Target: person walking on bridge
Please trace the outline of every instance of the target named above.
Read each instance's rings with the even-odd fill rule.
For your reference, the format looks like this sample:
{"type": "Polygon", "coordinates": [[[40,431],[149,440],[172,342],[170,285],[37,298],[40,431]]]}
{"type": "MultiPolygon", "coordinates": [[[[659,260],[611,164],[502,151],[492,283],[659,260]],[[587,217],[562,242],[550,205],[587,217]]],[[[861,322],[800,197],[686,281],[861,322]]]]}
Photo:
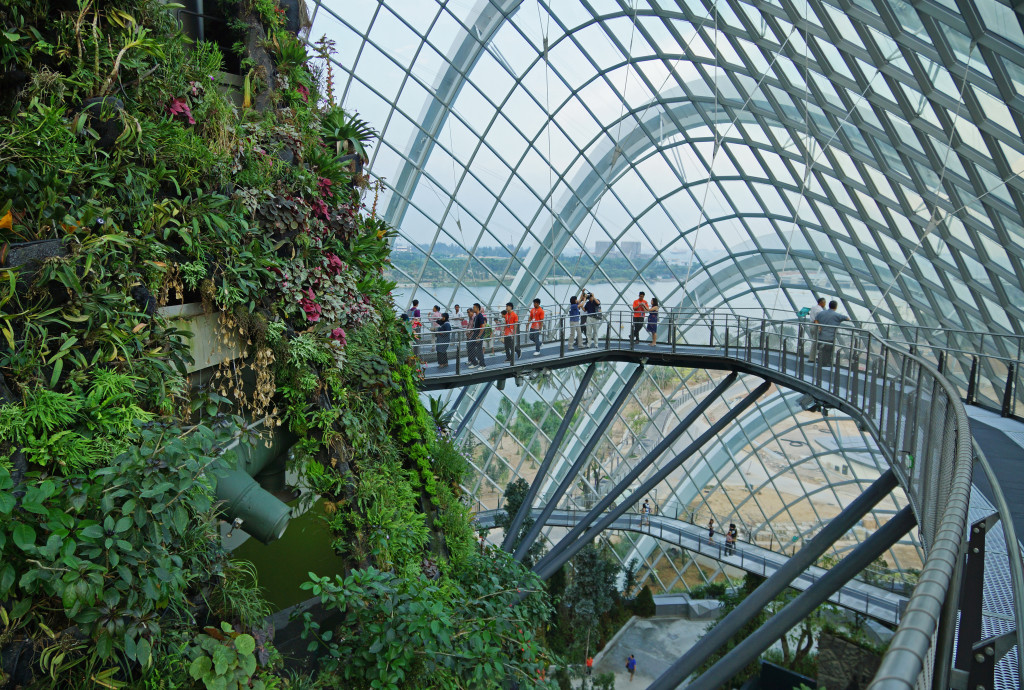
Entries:
{"type": "Polygon", "coordinates": [[[633,322],[631,338],[632,341],[638,341],[639,333],[643,330],[645,317],[649,309],[649,305],[645,299],[645,292],[640,290],[638,299],[633,301],[633,322]]]}
{"type": "Polygon", "coordinates": [[[521,350],[517,342],[516,334],[519,318],[515,311],[513,303],[507,302],[504,317],[505,324],[503,334],[503,341],[507,363],[511,364],[514,362],[513,355],[513,351],[515,354],[515,359],[521,357],[521,350]]]}
{"type": "Polygon", "coordinates": [[[542,331],[545,314],[544,310],[541,306],[541,302],[539,298],[533,299],[533,307],[529,312],[529,319],[530,337],[535,345],[535,349],[534,356],[539,356],[541,353],[542,331]]]}
{"type": "Polygon", "coordinates": [[[726,533],[725,540],[726,544],[725,551],[725,555],[734,555],[735,551],[735,546],[738,534],[738,532],[735,523],[730,523],[729,528],[726,533]]]}

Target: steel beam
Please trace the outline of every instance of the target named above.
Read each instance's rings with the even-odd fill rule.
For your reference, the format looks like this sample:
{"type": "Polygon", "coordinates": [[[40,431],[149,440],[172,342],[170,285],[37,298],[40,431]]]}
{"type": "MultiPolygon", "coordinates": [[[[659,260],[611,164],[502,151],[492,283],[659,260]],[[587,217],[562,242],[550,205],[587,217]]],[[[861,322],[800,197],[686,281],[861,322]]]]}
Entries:
{"type": "Polygon", "coordinates": [[[550,445],[524,501],[511,523],[506,533],[502,546],[503,550],[510,551],[515,537],[527,517],[541,485],[554,458],[561,447],[562,442],[593,375],[596,370],[596,363],[592,363],[587,369],[558,429],[551,441],[550,445]]]}
{"type": "Polygon", "coordinates": [[[655,461],[674,444],[680,435],[716,401],[735,380],[738,376],[738,372],[731,372],[714,390],[707,394],[693,410],[656,445],[611,491],[599,501],[595,507],[554,546],[549,554],[542,558],[535,568],[539,568],[554,553],[558,552],[576,539],[605,510],[655,461]]]}
{"type": "MultiPolygon", "coordinates": [[[[643,372],[643,366],[639,365],[633,372],[573,464],[556,489],[553,495],[549,497],[540,515],[525,535],[513,554],[515,560],[521,562],[529,549],[538,537],[547,520],[556,507],[558,502],[575,479],[587,461],[591,459],[591,454],[643,372]]],[[[542,481],[541,477],[534,481],[542,481]]]]}
{"type": "Polygon", "coordinates": [[[454,403],[451,407],[453,413],[458,410],[458,409],[466,395],[469,388],[469,386],[463,386],[458,394],[454,403]]]}
{"type": "Polygon", "coordinates": [[[686,654],[675,662],[650,686],[649,690],[675,688],[680,681],[688,677],[716,650],[724,644],[773,600],[795,579],[818,560],[828,549],[898,485],[895,473],[889,468],[838,515],[832,519],[801,549],[698,641],[686,654]]]}
{"type": "MultiPolygon", "coordinates": [[[[738,672],[752,662],[793,627],[808,616],[820,605],[826,601],[845,584],[893,546],[917,524],[912,509],[908,506],[900,511],[851,552],[821,579],[798,596],[757,630],[729,651],[728,655],[720,660],[694,681],[686,686],[686,690],[713,690],[727,686],[728,681],[738,672]]],[[[671,673],[670,669],[649,686],[647,690],[674,688],[686,678],[671,673]]]]}
{"type": "Polygon", "coordinates": [[[647,493],[661,482],[674,470],[749,407],[773,385],[768,381],[763,381],[755,390],[750,393],[735,407],[728,412],[682,451],[631,494],[630,498],[620,503],[597,522],[580,538],[551,557],[543,567],[539,565],[533,569],[541,578],[546,580],[566,562],[620,516],[625,513],[634,501],[634,497],[641,496],[647,493]]]}
{"type": "Polygon", "coordinates": [[[986,543],[987,533],[1000,521],[998,512],[972,524],[963,567],[959,603],[960,614],[955,663],[955,667],[969,672],[973,659],[973,647],[982,637],[982,614],[986,543]]]}
{"type": "Polygon", "coordinates": [[[476,397],[471,405],[469,410],[460,422],[453,437],[457,439],[460,436],[464,429],[475,414],[493,384],[493,381],[489,381],[480,393],[476,397]]]}

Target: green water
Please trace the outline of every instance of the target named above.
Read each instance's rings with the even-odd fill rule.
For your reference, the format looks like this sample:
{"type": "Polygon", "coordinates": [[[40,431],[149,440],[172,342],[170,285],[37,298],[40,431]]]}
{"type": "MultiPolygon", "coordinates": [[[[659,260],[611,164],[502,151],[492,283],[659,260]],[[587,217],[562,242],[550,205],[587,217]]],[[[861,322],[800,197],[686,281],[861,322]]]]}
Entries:
{"type": "Polygon", "coordinates": [[[331,535],[323,519],[322,502],[318,501],[314,506],[300,516],[292,518],[282,538],[265,546],[255,539],[249,539],[232,551],[232,558],[252,562],[258,573],[259,583],[265,595],[275,610],[283,609],[310,598],[310,593],[299,588],[302,583],[308,580],[307,573],[311,571],[321,576],[343,573],[342,561],[331,548],[331,535]]]}

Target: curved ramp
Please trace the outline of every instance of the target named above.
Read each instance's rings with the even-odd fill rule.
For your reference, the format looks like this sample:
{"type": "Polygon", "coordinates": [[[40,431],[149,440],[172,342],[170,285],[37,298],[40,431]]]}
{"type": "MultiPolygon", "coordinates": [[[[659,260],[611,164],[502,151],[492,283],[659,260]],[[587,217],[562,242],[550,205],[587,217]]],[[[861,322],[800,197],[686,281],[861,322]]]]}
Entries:
{"type": "MultiPolygon", "coordinates": [[[[636,513],[628,513],[618,518],[610,525],[610,529],[627,531],[650,536],[735,568],[766,577],[776,572],[789,559],[785,555],[742,541],[738,542],[733,553],[726,552],[723,535],[717,533],[715,543],[708,543],[706,527],[658,515],[642,516],[636,513]]],[[[829,599],[834,604],[887,624],[898,624],[907,598],[878,586],[859,580],[851,580],[829,599]]],[[[587,514],[581,511],[555,510],[546,522],[546,526],[575,527],[587,514]]],[[[791,586],[801,591],[805,590],[821,578],[827,570],[812,566],[792,582],[791,586]]],[[[477,513],[475,521],[480,528],[494,527],[495,516],[502,511],[490,510],[477,513]]],[[[534,518],[540,515],[540,509],[530,512],[534,518]]]]}

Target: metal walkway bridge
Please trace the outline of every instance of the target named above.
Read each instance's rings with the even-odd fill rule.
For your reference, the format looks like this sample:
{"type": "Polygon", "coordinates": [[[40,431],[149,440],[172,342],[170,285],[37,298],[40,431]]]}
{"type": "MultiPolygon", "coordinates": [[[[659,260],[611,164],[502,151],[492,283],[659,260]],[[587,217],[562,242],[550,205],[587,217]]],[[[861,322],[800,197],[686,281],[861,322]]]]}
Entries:
{"type": "MultiPolygon", "coordinates": [[[[642,515],[638,513],[626,513],[611,523],[608,528],[648,535],[735,568],[766,577],[775,573],[789,560],[786,555],[743,541],[737,541],[734,550],[727,549],[720,533],[716,542],[708,543],[707,528],[680,520],[658,515],[642,515]]],[[[829,598],[830,602],[887,624],[897,624],[907,597],[861,580],[854,579],[844,584],[841,589],[829,598]]],[[[576,527],[586,514],[584,511],[554,510],[545,522],[546,526],[576,527]]],[[[823,578],[827,571],[815,566],[809,566],[790,583],[793,588],[803,591],[823,578]]],[[[481,528],[494,527],[496,514],[504,511],[490,510],[476,513],[475,524],[481,528]]],[[[530,514],[535,518],[540,516],[541,511],[535,508],[530,514]]]]}
{"type": "MultiPolygon", "coordinates": [[[[927,559],[871,688],[1020,687],[1024,612],[1024,574],[1010,509],[984,456],[989,452],[975,444],[965,404],[986,403],[1008,417],[1016,410],[1021,340],[1007,344],[991,334],[982,334],[979,351],[935,346],[936,333],[959,346],[977,334],[917,331],[913,342],[893,340],[891,334],[855,328],[836,328],[834,341],[825,342],[817,327],[793,321],[777,321],[711,312],[665,314],[658,325],[664,343],[654,346],[630,338],[634,323],[629,313],[606,313],[587,349],[568,348],[569,321],[564,315],[548,319],[530,341],[524,319],[502,341],[511,359],[468,368],[463,360],[468,348],[478,361],[483,354],[473,332],[446,334],[449,366],[439,370],[427,332],[418,346],[425,365],[423,390],[462,388],[534,375],[541,370],[589,365],[544,458],[523,505],[506,534],[504,548],[512,548],[590,383],[597,362],[614,361],[637,364],[577,458],[562,461],[571,465],[513,552],[520,561],[549,520],[647,365],[684,366],[731,372],[539,561],[533,570],[546,579],[601,532],[612,527],[641,498],[745,411],[774,384],[804,393],[808,408],[839,409],[872,435],[890,468],[710,632],[649,687],[667,690],[684,682],[707,656],[806,570],[899,483],[910,503],[729,654],[729,664],[719,663],[685,687],[710,690],[727,682],[733,671],[752,661],[816,606],[842,590],[843,586],[916,525],[927,559]],[[740,372],[760,377],[764,381],[673,458],[674,443],[732,384],[740,372]],[[972,506],[972,480],[976,466],[982,469],[992,503],[983,509],[972,506]],[[998,354],[1015,350],[1017,361],[998,354]]],[[[483,399],[482,393],[473,401],[455,433],[461,433],[483,399]]]]}

